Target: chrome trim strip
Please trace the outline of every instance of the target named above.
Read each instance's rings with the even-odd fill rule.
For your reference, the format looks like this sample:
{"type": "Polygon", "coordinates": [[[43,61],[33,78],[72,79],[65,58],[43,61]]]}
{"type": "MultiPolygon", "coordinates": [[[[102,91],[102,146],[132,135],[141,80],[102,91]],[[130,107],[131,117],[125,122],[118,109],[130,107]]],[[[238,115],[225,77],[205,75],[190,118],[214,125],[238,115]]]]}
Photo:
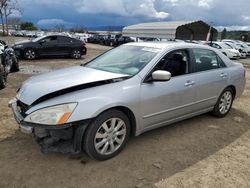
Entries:
{"type": "Polygon", "coordinates": [[[211,107],[195,112],[191,113],[175,118],[162,122],[154,124],[150,126],[145,128],[146,129],[142,131],[145,132],[149,130],[156,129],[154,128],[165,126],[173,123],[178,122],[182,120],[188,119],[189,118],[194,117],[196,116],[210,111],[213,110],[213,107],[211,107]]]}
{"type": "Polygon", "coordinates": [[[207,99],[206,99],[191,103],[181,106],[180,106],[166,110],[158,112],[144,116],[143,115],[143,119],[145,119],[155,116],[159,115],[173,111],[183,108],[194,105],[204,102],[215,99],[217,99],[217,96],[213,96],[215,97],[211,97],[207,99]]]}

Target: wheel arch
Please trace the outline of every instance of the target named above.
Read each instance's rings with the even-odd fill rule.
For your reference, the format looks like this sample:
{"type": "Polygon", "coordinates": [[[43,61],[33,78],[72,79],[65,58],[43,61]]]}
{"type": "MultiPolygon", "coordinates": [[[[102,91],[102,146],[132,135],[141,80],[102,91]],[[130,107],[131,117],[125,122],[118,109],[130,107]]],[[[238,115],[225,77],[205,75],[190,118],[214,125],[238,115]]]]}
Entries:
{"type": "Polygon", "coordinates": [[[31,47],[25,47],[22,51],[22,53],[21,51],[23,58],[25,55],[25,51],[30,49],[35,51],[35,54],[37,58],[39,56],[38,52],[35,48],[31,47]]]}
{"type": "Polygon", "coordinates": [[[236,94],[236,87],[234,85],[230,85],[225,88],[229,88],[232,89],[233,93],[233,97],[235,98],[236,94]]]}
{"type": "Polygon", "coordinates": [[[123,106],[115,106],[108,108],[103,111],[96,116],[98,116],[103,113],[107,111],[115,109],[120,111],[124,113],[128,118],[129,120],[131,125],[130,130],[130,134],[131,136],[135,136],[136,134],[136,127],[137,125],[135,116],[132,110],[127,107],[123,106]]]}

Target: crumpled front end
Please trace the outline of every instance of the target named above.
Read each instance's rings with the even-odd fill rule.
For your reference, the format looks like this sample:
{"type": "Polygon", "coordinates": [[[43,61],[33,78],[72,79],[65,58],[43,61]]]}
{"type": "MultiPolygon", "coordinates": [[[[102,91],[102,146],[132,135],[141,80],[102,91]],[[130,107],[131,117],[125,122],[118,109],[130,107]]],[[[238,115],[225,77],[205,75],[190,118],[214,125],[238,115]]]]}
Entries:
{"type": "Polygon", "coordinates": [[[55,152],[66,153],[77,153],[81,152],[82,148],[82,137],[88,125],[89,120],[79,121],[81,122],[68,123],[61,125],[46,125],[30,123],[25,121],[26,114],[25,113],[29,108],[29,106],[19,100],[15,99],[9,102],[9,106],[12,110],[15,118],[20,128],[21,132],[28,134],[33,134],[36,140],[41,147],[41,151],[45,153],[55,152]]]}

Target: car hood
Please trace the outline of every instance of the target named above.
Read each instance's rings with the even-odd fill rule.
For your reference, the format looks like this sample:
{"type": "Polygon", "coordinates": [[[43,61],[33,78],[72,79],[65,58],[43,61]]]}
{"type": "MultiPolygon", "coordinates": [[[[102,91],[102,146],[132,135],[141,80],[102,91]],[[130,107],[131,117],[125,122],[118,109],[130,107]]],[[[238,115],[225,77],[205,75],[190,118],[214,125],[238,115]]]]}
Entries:
{"type": "Polygon", "coordinates": [[[239,54],[239,51],[235,49],[228,49],[228,51],[239,54]]]}
{"type": "Polygon", "coordinates": [[[14,43],[14,47],[16,45],[21,45],[33,43],[31,40],[22,40],[24,41],[19,41],[14,43]]]}
{"type": "Polygon", "coordinates": [[[93,87],[96,85],[100,85],[105,84],[100,81],[106,81],[121,78],[128,77],[128,75],[114,73],[93,69],[81,66],[76,66],[74,67],[68,68],[55,71],[48,73],[42,74],[31,78],[24,82],[17,95],[17,99],[21,100],[24,104],[30,105],[42,98],[46,97],[48,99],[60,95],[68,93],[86,88],[93,87]]]}

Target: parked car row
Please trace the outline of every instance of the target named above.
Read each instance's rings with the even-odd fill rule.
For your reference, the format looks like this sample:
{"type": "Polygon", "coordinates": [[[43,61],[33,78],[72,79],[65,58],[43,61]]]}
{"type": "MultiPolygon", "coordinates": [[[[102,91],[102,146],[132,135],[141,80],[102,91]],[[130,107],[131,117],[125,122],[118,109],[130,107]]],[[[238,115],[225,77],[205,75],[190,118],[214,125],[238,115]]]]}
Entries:
{"type": "Polygon", "coordinates": [[[105,45],[110,46],[115,46],[113,47],[117,46],[127,43],[131,42],[135,42],[135,40],[130,37],[122,36],[121,34],[119,35],[95,35],[89,38],[88,41],[90,43],[105,45]]]}
{"type": "MultiPolygon", "coordinates": [[[[235,59],[244,58],[250,57],[250,43],[246,43],[238,40],[234,40],[224,39],[226,40],[218,41],[208,41],[210,42],[205,41],[201,41],[177,40],[173,40],[177,42],[182,42],[199,44],[208,45],[219,50],[220,51],[231,59],[235,59]]],[[[172,41],[170,40],[165,39],[149,38],[142,38],[138,40],[141,41],[172,41]]]]}

